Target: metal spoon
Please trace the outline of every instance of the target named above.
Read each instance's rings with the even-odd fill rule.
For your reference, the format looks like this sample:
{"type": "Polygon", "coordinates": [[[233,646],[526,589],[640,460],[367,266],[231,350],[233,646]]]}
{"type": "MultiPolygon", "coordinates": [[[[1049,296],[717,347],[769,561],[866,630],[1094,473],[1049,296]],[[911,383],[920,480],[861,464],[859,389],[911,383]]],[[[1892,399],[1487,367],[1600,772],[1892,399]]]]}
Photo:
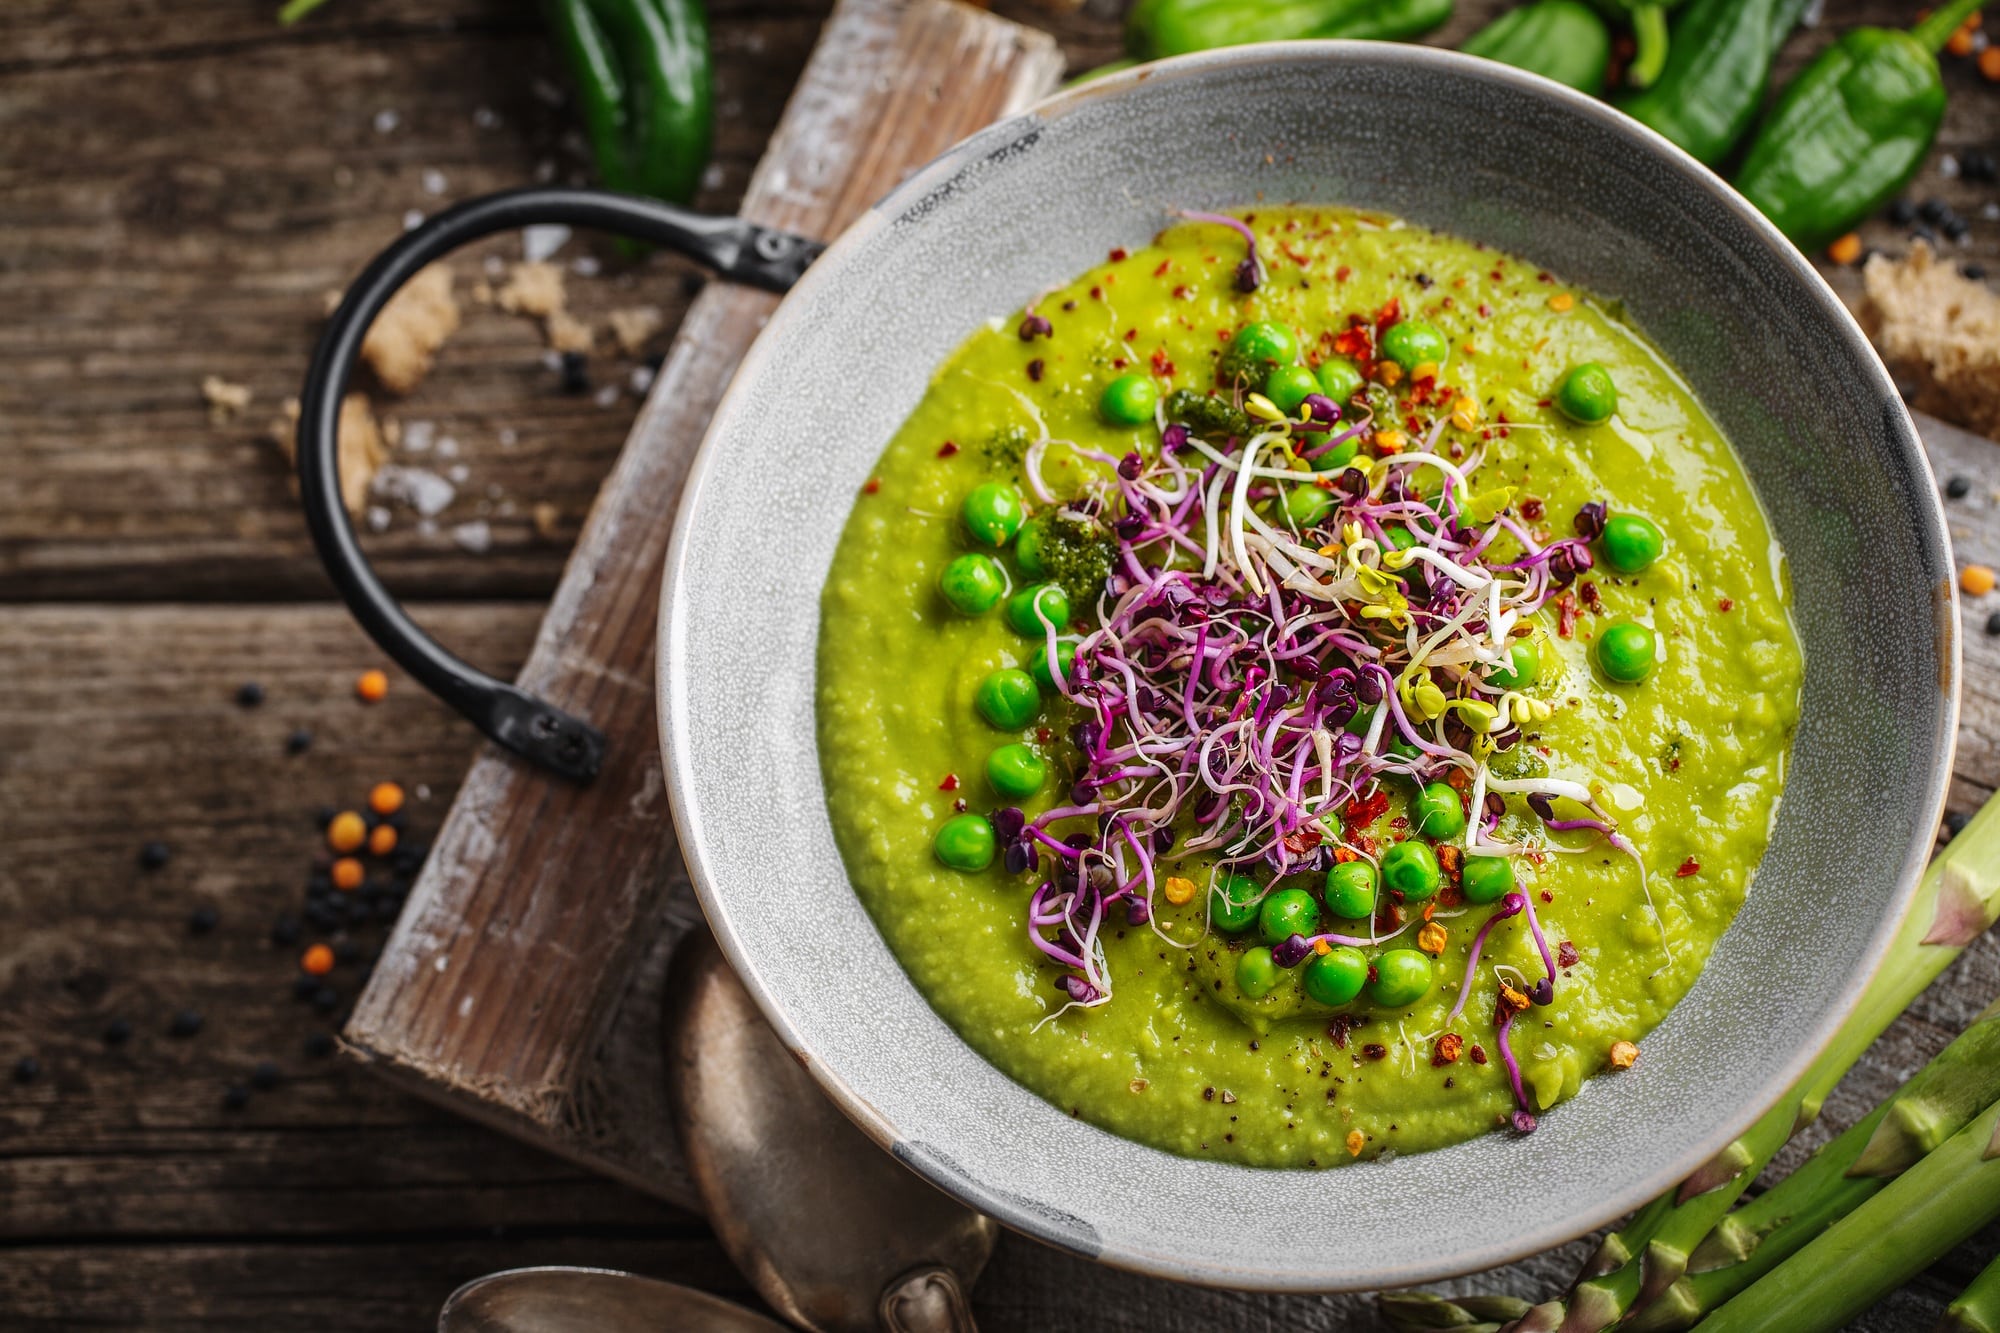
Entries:
{"type": "Polygon", "coordinates": [[[974,1333],[967,1292],[991,1255],[998,1224],[958,1204],[887,1155],[833,1106],[769,1026],[705,929],[692,930],[673,958],[667,988],[666,1040],[670,1103],[691,1174],[721,1244],[773,1309],[801,1327],[831,1333],[974,1333]]]}
{"type": "Polygon", "coordinates": [[[691,1288],[611,1270],[570,1267],[533,1267],[490,1274],[465,1284],[448,1299],[439,1317],[438,1333],[658,1333],[665,1328],[684,1333],[787,1333],[783,1326],[732,1303],[691,1288]]]}

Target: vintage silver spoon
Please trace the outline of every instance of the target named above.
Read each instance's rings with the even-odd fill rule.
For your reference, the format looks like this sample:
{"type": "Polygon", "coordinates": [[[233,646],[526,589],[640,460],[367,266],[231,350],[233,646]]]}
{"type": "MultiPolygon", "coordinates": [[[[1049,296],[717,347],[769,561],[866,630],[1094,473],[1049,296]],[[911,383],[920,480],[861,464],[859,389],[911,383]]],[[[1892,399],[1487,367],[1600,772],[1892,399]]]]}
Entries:
{"type": "Polygon", "coordinates": [[[975,1328],[966,1293],[990,1258],[998,1229],[993,1220],[965,1208],[894,1160],[832,1105],[762,1016],[706,929],[691,931],[671,962],[666,999],[667,1078],[677,1133],[712,1226],[725,1249],[773,1310],[802,1327],[827,1333],[971,1333],[975,1328]]]}
{"type": "Polygon", "coordinates": [[[571,1267],[533,1267],[490,1274],[465,1284],[448,1299],[439,1317],[438,1333],[656,1333],[669,1329],[682,1333],[786,1333],[784,1326],[734,1304],[698,1290],[617,1271],[571,1267]]]}

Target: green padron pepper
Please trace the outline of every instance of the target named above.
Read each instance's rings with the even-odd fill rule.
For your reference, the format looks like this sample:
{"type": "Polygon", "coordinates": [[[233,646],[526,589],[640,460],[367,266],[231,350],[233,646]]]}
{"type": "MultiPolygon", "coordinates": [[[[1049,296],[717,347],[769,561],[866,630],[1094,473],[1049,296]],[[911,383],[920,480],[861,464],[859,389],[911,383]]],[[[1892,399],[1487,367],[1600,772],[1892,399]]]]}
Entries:
{"type": "Polygon", "coordinates": [[[1897,194],[1920,167],[1934,140],[1944,112],[1946,93],[1935,54],[1982,0],[1950,0],[1910,31],[1863,27],[1847,31],[1793,79],[1759,127],[1735,180],[1736,187],[1797,245],[1814,250],[1847,232],[1897,194]]]}
{"type": "Polygon", "coordinates": [[[1138,0],[1127,16],[1126,49],[1136,60],[1145,61],[1232,45],[1293,39],[1352,38],[1402,40],[1422,35],[1445,22],[1451,15],[1454,0],[1138,0]]]}
{"type": "Polygon", "coordinates": [[[1602,92],[1611,51],[1609,31],[1599,15],[1580,0],[1540,0],[1504,14],[1468,39],[1461,48],[1465,52],[1533,72],[1592,95],[1602,92]]]}
{"type": "Polygon", "coordinates": [[[1590,0],[1609,21],[1629,23],[1636,43],[1635,54],[1623,77],[1627,85],[1636,88],[1646,88],[1659,76],[1665,64],[1670,47],[1667,14],[1680,0],[1590,0]]]}
{"type": "Polygon", "coordinates": [[[612,190],[686,203],[694,197],[710,157],[713,135],[713,101],[708,25],[700,0],[548,0],[549,22],[571,72],[602,184],[612,190]]]}
{"type": "Polygon", "coordinates": [[[1617,100],[1617,106],[1706,164],[1713,164],[1727,154],[1750,125],[1762,101],[1772,58],[1771,33],[1775,0],[1690,0],[1673,25],[1669,55],[1660,76],[1646,89],[1617,100]]]}

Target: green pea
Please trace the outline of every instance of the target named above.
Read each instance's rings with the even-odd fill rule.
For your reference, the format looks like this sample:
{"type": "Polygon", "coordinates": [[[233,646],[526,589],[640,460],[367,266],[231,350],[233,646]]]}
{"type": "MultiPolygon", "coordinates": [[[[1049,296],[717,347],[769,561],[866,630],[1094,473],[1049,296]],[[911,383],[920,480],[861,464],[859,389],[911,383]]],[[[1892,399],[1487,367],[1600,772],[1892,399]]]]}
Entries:
{"type": "Polygon", "coordinates": [[[1504,690],[1522,690],[1533,684],[1539,671],[1540,652],[1531,641],[1517,640],[1508,649],[1508,665],[1494,669],[1486,677],[1487,683],[1504,690]]]}
{"type": "Polygon", "coordinates": [[[1414,949],[1393,949],[1383,953],[1375,960],[1373,980],[1367,985],[1368,995],[1373,1002],[1386,1007],[1405,1008],[1422,999],[1431,989],[1433,982],[1433,962],[1426,954],[1414,949]]]}
{"type": "Polygon", "coordinates": [[[1620,621],[1604,629],[1597,641],[1595,655],[1597,665],[1606,677],[1615,682],[1632,684],[1644,681],[1654,669],[1657,655],[1656,640],[1652,630],[1636,622],[1620,621]]]}
{"type": "Polygon", "coordinates": [[[989,482],[974,488],[964,499],[961,511],[963,525],[976,541],[996,549],[1003,547],[1019,532],[1025,518],[1025,505],[1021,494],[1014,486],[998,482],[989,482]]]}
{"type": "Polygon", "coordinates": [[[1111,381],[1103,390],[1099,404],[1100,414],[1107,423],[1116,426],[1139,426],[1152,421],[1159,398],[1158,386],[1147,376],[1137,373],[1127,373],[1111,381]]]}
{"type": "Polygon", "coordinates": [[[1213,888],[1210,898],[1210,920],[1217,929],[1230,934],[1238,934],[1249,928],[1258,921],[1260,888],[1255,881],[1244,875],[1232,874],[1222,877],[1213,888]]]}
{"type": "MultiPolygon", "coordinates": [[[[1031,655],[1027,668],[1028,673],[1039,687],[1052,693],[1059,692],[1055,681],[1050,674],[1045,648],[1039,648],[1031,655]]],[[[1076,642],[1071,640],[1059,640],[1056,646],[1057,663],[1063,679],[1067,680],[1071,673],[1077,648],[1076,642]]]]}
{"type": "Polygon", "coordinates": [[[1266,897],[1259,907],[1259,931],[1266,942],[1273,945],[1281,943],[1295,934],[1309,936],[1317,933],[1320,919],[1319,904],[1306,889],[1288,888],[1275,891],[1266,897]]]}
{"type": "Polygon", "coordinates": [[[978,616],[990,611],[1005,595],[1007,584],[1006,576],[998,563],[989,556],[979,553],[969,553],[958,557],[947,565],[940,578],[939,588],[946,601],[957,611],[968,616],[978,616]]]}
{"type": "Polygon", "coordinates": [[[1324,954],[1316,954],[1305,967],[1302,979],[1305,990],[1312,999],[1329,1006],[1339,1006],[1351,1002],[1360,994],[1368,979],[1368,961],[1359,950],[1345,946],[1336,946],[1324,954]]]}
{"type": "Polygon", "coordinates": [[[1044,633],[1044,625],[1049,626],[1060,632],[1067,627],[1070,610],[1067,596],[1060,585],[1053,583],[1041,583],[1018,592],[1007,600],[1005,611],[1006,622],[1018,633],[1024,636],[1040,638],[1044,633]]]}
{"type": "Polygon", "coordinates": [[[1316,526],[1336,506],[1336,500],[1330,491],[1317,485],[1301,484],[1292,486],[1286,493],[1284,503],[1286,516],[1297,529],[1304,529],[1316,526]]]}
{"type": "Polygon", "coordinates": [[[1317,471],[1330,471],[1344,469],[1352,462],[1359,450],[1359,439],[1349,439],[1311,460],[1311,467],[1317,471]]]}
{"type": "Polygon", "coordinates": [[[1422,787],[1411,806],[1410,819],[1415,832],[1431,839],[1445,841],[1458,837],[1465,829],[1465,815],[1458,792],[1446,783],[1434,782],[1422,787]]]}
{"type": "Polygon", "coordinates": [[[988,778],[993,789],[1003,797],[1021,799],[1031,796],[1041,789],[1048,773],[1044,760],[1025,744],[1013,743],[996,748],[988,757],[986,768],[988,778]]]}
{"type": "Polygon", "coordinates": [[[1615,514],[1606,520],[1599,543],[1607,564],[1617,573],[1628,575],[1639,574],[1652,565],[1663,552],[1665,538],[1660,528],[1642,516],[1630,514],[1615,514]]]}
{"type": "Polygon", "coordinates": [[[1516,882],[1511,859],[1507,857],[1469,856],[1463,860],[1461,871],[1461,889],[1467,901],[1477,904],[1491,903],[1498,900],[1514,890],[1516,882]]]}
{"type": "Polygon", "coordinates": [[[1307,396],[1320,392],[1320,385],[1313,372],[1303,366],[1293,365],[1280,365],[1273,368],[1265,379],[1263,392],[1278,408],[1289,416],[1295,416],[1307,396]]]}
{"type": "Polygon", "coordinates": [[[985,816],[967,813],[954,816],[942,825],[935,837],[934,850],[937,858],[947,866],[961,871],[974,872],[986,869],[994,859],[997,839],[992,826],[985,816]]]}
{"type": "Polygon", "coordinates": [[[1039,519],[1025,522],[1019,530],[1014,547],[1015,561],[1021,573],[1027,578],[1038,579],[1045,577],[1048,572],[1045,559],[1046,520],[1039,519]]]}
{"type": "Polygon", "coordinates": [[[1373,865],[1363,859],[1336,864],[1328,870],[1325,883],[1325,898],[1328,911],[1334,916],[1347,919],[1365,919],[1373,916],[1377,892],[1377,873],[1373,865]]]}
{"type": "Polygon", "coordinates": [[[1270,368],[1291,365],[1297,361],[1300,343],[1295,333],[1286,325],[1269,322],[1254,322],[1244,326],[1233,338],[1226,360],[1260,383],[1270,368]]]}
{"type": "Polygon", "coordinates": [[[1400,893],[1405,900],[1420,901],[1430,898],[1438,889],[1441,878],[1440,868],[1434,852],[1428,844],[1415,840],[1394,843],[1383,853],[1380,871],[1382,882],[1388,889],[1400,893]]]}
{"type": "Polygon", "coordinates": [[[1441,365],[1448,355],[1449,345],[1444,335],[1434,325],[1418,320],[1403,320],[1391,326],[1382,334],[1380,348],[1384,356],[1398,364],[1405,372],[1413,372],[1424,364],[1441,365]]]}
{"type": "Polygon", "coordinates": [[[1002,668],[992,672],[983,678],[975,689],[973,699],[975,709],[993,726],[1004,731],[1017,731],[1029,724],[1041,708],[1040,690],[1030,672],[1012,668],[1002,668]]]}
{"type": "Polygon", "coordinates": [[[1343,358],[1333,357],[1323,362],[1318,369],[1317,378],[1322,392],[1337,403],[1344,405],[1363,385],[1363,378],[1353,363],[1343,358]]]}
{"type": "Polygon", "coordinates": [[[1603,366],[1594,362],[1585,362],[1572,367],[1566,374],[1555,395],[1555,404],[1564,414],[1580,424],[1599,425],[1609,420],[1617,411],[1617,390],[1611,375],[1603,366]]]}
{"type": "Polygon", "coordinates": [[[1280,979],[1280,970],[1275,963],[1270,948],[1256,947],[1246,951],[1239,959],[1236,970],[1236,979],[1240,991],[1249,999],[1261,999],[1270,994],[1280,979]]]}

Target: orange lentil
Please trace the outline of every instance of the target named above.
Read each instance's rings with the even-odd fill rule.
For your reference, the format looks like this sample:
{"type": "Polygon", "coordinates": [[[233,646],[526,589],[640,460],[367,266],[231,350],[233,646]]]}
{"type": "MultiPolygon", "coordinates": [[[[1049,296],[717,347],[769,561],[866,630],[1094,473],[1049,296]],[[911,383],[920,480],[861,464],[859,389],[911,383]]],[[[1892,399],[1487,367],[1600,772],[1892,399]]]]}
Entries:
{"type": "Polygon", "coordinates": [[[383,782],[376,785],[370,792],[369,801],[370,808],[376,813],[385,817],[394,814],[404,806],[405,795],[402,788],[394,782],[383,782]]]}
{"type": "Polygon", "coordinates": [[[378,857],[388,856],[396,848],[398,840],[397,830],[389,824],[381,824],[371,832],[368,841],[368,848],[371,854],[378,857]]]}
{"type": "Polygon", "coordinates": [[[1362,1131],[1356,1129],[1349,1132],[1345,1140],[1345,1147],[1352,1157],[1358,1157],[1366,1143],[1366,1138],[1362,1131]]]}
{"type": "Polygon", "coordinates": [[[1400,453],[1407,443],[1407,437],[1400,431],[1391,430],[1377,432],[1373,439],[1378,450],[1385,455],[1400,453]]]}
{"type": "Polygon", "coordinates": [[[1982,16],[1976,13],[1967,18],[1948,38],[1945,49],[1950,54],[1957,57],[1963,57],[1972,53],[1975,32],[1981,24],[1982,16]]]}
{"type": "Polygon", "coordinates": [[[1445,928],[1433,920],[1421,928],[1417,936],[1418,947],[1424,952],[1437,955],[1444,951],[1448,938],[1445,928]]]}
{"type": "Polygon", "coordinates": [[[1831,243],[1828,249],[1828,257],[1832,262],[1842,265],[1851,265],[1860,258],[1862,251],[1862,243],[1857,233],[1849,232],[1831,243]]]}
{"type": "Polygon", "coordinates": [[[1974,596],[1982,596],[1994,590],[1996,579],[1995,572],[1989,567],[1972,563],[1961,570],[1960,583],[1963,590],[1968,594],[1974,596]]]}
{"type": "Polygon", "coordinates": [[[1977,67],[1983,77],[1990,81],[2000,82],[2000,43],[1988,45],[1978,56],[1977,67]]]}
{"type": "Polygon", "coordinates": [[[342,811],[334,816],[327,826],[327,839],[329,847],[337,853],[347,853],[357,850],[364,844],[367,834],[367,827],[362,815],[351,811],[342,811]]]}
{"type": "Polygon", "coordinates": [[[352,857],[343,857],[336,860],[331,866],[330,875],[332,882],[336,888],[344,892],[350,892],[360,888],[364,878],[364,871],[360,862],[352,857]]]}
{"type": "Polygon", "coordinates": [[[1638,1047],[1630,1041],[1618,1040],[1611,1045],[1608,1056],[1610,1066],[1614,1069],[1622,1070],[1631,1068],[1636,1063],[1639,1053],[1638,1047]]]}
{"type": "Polygon", "coordinates": [[[359,674],[355,686],[358,697],[365,702],[378,702],[386,696],[388,689],[388,679],[385,672],[378,669],[371,669],[359,674]]]}
{"type": "Polygon", "coordinates": [[[327,944],[317,943],[306,948],[301,958],[301,967],[306,973],[316,976],[324,976],[331,972],[335,963],[335,957],[332,949],[327,944]]]}
{"type": "Polygon", "coordinates": [[[1332,948],[1331,944],[1327,941],[1323,939],[1318,939],[1314,941],[1313,946],[1315,953],[1319,955],[1325,955],[1330,953],[1332,948]]]}
{"type": "Polygon", "coordinates": [[[1195,895],[1196,886],[1192,880],[1181,877],[1170,877],[1165,881],[1164,895],[1171,904],[1183,905],[1191,901],[1195,895]]]}
{"type": "Polygon", "coordinates": [[[1565,292],[1555,294],[1549,298],[1548,304],[1550,309],[1559,313],[1569,311],[1574,306],[1574,297],[1570,294],[1565,292]]]}
{"type": "Polygon", "coordinates": [[[1377,376],[1382,384],[1393,386],[1400,382],[1403,376],[1402,367],[1397,363],[1386,359],[1378,363],[1377,370],[1377,376]]]}

